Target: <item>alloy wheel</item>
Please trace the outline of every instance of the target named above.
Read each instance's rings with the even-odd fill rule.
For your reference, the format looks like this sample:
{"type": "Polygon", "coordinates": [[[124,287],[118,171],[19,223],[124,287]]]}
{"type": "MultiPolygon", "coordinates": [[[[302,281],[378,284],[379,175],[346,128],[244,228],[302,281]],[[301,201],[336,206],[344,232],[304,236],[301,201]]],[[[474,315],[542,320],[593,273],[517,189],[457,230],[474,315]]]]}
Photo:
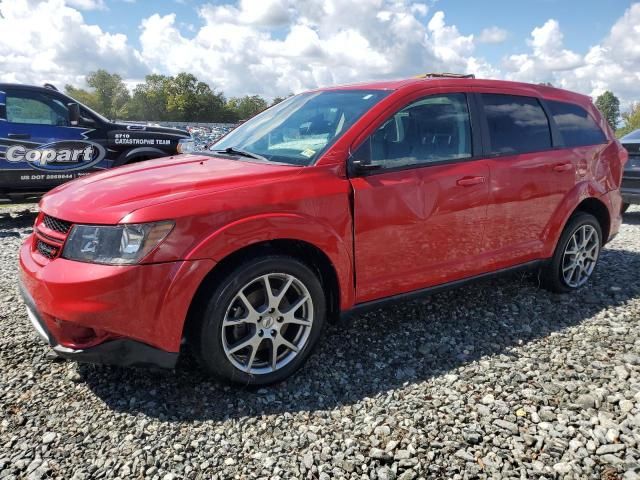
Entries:
{"type": "Polygon", "coordinates": [[[577,288],[585,284],[592,274],[598,259],[600,248],[600,242],[598,233],[592,225],[586,224],[576,229],[566,245],[562,261],[562,273],[565,283],[570,287],[577,288]]]}
{"type": "Polygon", "coordinates": [[[307,287],[295,276],[283,273],[269,273],[255,278],[244,285],[233,298],[226,311],[222,326],[222,341],[224,353],[229,361],[237,368],[247,373],[260,375],[277,371],[289,363],[300,353],[307,343],[313,324],[313,302],[307,287]]]}

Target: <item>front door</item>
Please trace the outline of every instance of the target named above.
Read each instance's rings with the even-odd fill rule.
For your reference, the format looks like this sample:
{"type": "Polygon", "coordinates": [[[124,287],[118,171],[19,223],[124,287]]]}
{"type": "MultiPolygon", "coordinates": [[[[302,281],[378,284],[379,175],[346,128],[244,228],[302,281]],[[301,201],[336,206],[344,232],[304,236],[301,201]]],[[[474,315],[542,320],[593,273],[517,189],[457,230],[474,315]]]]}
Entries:
{"type": "Polygon", "coordinates": [[[5,117],[0,123],[0,185],[12,190],[41,191],[74,178],[80,173],[86,173],[85,164],[93,165],[97,155],[105,155],[101,152],[91,150],[91,161],[84,161],[83,150],[93,145],[86,140],[88,129],[71,125],[69,110],[65,102],[53,92],[49,93],[31,89],[12,88],[5,91],[5,117]],[[57,152],[64,149],[78,151],[67,158],[62,154],[53,160],[42,154],[40,159],[35,160],[33,156],[25,155],[26,151],[35,149],[41,150],[46,149],[57,152]]]}
{"type": "Polygon", "coordinates": [[[362,160],[369,165],[369,173],[352,175],[351,181],[354,192],[354,207],[356,299],[358,303],[448,282],[478,273],[477,259],[481,255],[488,197],[489,169],[485,161],[475,159],[470,114],[467,96],[460,92],[427,96],[412,102],[385,120],[357,151],[352,160],[362,160]]]}

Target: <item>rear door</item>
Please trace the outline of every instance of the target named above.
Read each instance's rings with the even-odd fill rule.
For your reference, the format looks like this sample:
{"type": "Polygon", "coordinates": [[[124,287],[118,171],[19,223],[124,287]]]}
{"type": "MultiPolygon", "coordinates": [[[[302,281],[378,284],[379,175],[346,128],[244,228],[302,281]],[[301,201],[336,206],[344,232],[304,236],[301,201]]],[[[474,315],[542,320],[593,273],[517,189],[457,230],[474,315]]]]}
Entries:
{"type": "Polygon", "coordinates": [[[407,100],[396,112],[381,120],[376,129],[355,153],[352,160],[361,161],[378,168],[351,178],[354,196],[355,263],[356,267],[356,301],[360,303],[455,280],[477,273],[486,216],[489,170],[486,161],[476,159],[475,155],[480,153],[475,145],[467,94],[458,92],[442,92],[407,100]]]}
{"type": "Polygon", "coordinates": [[[488,89],[478,94],[479,107],[483,114],[484,136],[490,171],[489,200],[484,248],[487,253],[488,268],[494,270],[537,259],[544,246],[545,228],[567,193],[575,185],[576,173],[575,158],[557,145],[558,140],[552,131],[552,126],[545,108],[538,98],[488,89]]]}

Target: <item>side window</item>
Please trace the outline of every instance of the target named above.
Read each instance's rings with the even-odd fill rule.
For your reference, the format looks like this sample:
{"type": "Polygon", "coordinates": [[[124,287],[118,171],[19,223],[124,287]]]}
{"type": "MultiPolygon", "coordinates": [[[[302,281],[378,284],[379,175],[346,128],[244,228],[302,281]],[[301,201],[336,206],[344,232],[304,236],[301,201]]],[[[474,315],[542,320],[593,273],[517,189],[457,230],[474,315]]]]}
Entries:
{"type": "Polygon", "coordinates": [[[33,97],[23,93],[7,93],[6,102],[6,112],[8,122],[27,124],[36,124],[60,126],[69,126],[69,121],[68,110],[62,102],[44,95],[36,94],[33,97]]]}
{"type": "Polygon", "coordinates": [[[606,143],[607,139],[603,132],[589,113],[578,105],[563,102],[549,101],[547,103],[552,114],[555,122],[562,135],[564,142],[567,147],[573,147],[594,145],[606,143]]]}
{"type": "Polygon", "coordinates": [[[386,121],[370,138],[371,146],[371,162],[389,168],[411,165],[427,164],[435,162],[468,158],[472,156],[472,142],[469,112],[465,94],[448,94],[426,97],[408,105],[386,121]]]}
{"type": "Polygon", "coordinates": [[[530,97],[495,94],[482,94],[484,112],[488,123],[491,152],[495,154],[518,154],[546,150],[552,147],[551,133],[548,119],[542,107],[537,99],[530,97]]]}

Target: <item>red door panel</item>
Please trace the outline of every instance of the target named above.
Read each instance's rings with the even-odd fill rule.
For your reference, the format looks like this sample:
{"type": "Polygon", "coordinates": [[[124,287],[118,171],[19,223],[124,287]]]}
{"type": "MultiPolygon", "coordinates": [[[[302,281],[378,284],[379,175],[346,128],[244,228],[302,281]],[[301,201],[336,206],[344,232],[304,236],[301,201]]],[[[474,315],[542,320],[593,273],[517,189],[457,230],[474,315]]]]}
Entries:
{"type": "Polygon", "coordinates": [[[566,194],[575,185],[576,173],[575,156],[565,150],[551,150],[542,152],[503,157],[488,160],[491,173],[487,227],[485,237],[485,248],[489,256],[488,263],[491,268],[501,268],[539,258],[540,253],[544,248],[544,231],[566,194]]]}
{"type": "Polygon", "coordinates": [[[484,159],[443,165],[427,166],[351,179],[354,195],[355,262],[357,276],[356,289],[357,303],[414,290],[459,279],[480,272],[478,258],[481,254],[487,207],[489,176],[489,168],[484,159]]]}

